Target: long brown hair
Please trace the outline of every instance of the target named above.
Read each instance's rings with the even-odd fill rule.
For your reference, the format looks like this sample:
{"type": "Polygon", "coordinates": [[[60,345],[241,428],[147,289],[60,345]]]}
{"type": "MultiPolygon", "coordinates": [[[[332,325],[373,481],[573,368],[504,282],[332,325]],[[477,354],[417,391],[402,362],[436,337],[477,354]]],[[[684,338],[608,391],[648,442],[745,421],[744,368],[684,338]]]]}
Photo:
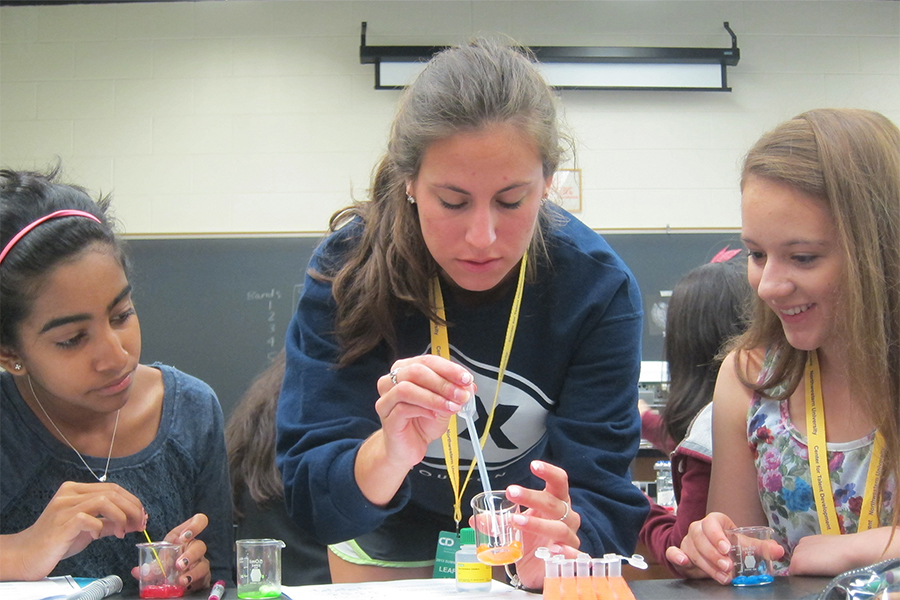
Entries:
{"type": "MultiPolygon", "coordinates": [[[[396,347],[395,318],[402,305],[438,320],[428,297],[428,280],[439,271],[424,242],[415,206],[406,200],[406,184],[417,176],[425,150],[434,142],[460,132],[475,131],[497,123],[514,123],[534,141],[542,160],[544,177],[550,177],[556,172],[565,148],[572,145],[558,127],[557,99],[536,68],[526,50],[489,40],[477,40],[466,46],[448,49],[436,55],[401,97],[391,131],[387,151],[374,172],[369,201],[359,202],[336,213],[330,221],[331,232],[357,219],[363,224],[360,240],[336,271],[311,272],[313,277],[332,282],[337,309],[335,332],[343,350],[339,362],[343,367],[384,341],[395,351],[396,347]]],[[[548,208],[542,206],[529,251],[529,269],[531,278],[540,259],[546,256],[544,234],[554,221],[548,208]]]]}
{"type": "Polygon", "coordinates": [[[258,375],[239,402],[228,421],[224,432],[229,464],[229,471],[232,484],[236,519],[243,518],[238,509],[243,492],[246,488],[253,500],[259,505],[283,497],[283,483],[275,461],[276,419],[276,409],[285,369],[285,353],[283,349],[267,369],[258,375]]]}
{"type": "Polygon", "coordinates": [[[675,443],[681,442],[691,422],[699,411],[711,401],[721,361],[722,348],[746,329],[747,309],[752,292],[747,277],[744,261],[735,258],[724,262],[709,263],[693,269],[675,285],[667,306],[664,351],[669,373],[669,392],[661,417],[667,433],[675,443]]]}
{"type": "MultiPolygon", "coordinates": [[[[845,265],[840,290],[843,309],[839,331],[845,344],[850,387],[885,440],[885,476],[881,481],[881,493],[890,478],[900,484],[900,130],[888,119],[879,113],[854,109],[819,109],[804,113],[765,134],[749,152],[743,168],[742,187],[751,175],[790,185],[808,195],[820,199],[834,221],[845,265]]],[[[766,396],[774,386],[785,385],[785,391],[773,398],[782,400],[790,396],[802,380],[807,352],[789,346],[778,316],[756,296],[751,326],[736,346],[740,351],[768,348],[778,352],[774,367],[766,382],[752,382],[745,368],[737,371],[745,385],[766,396]]],[[[892,501],[895,526],[900,515],[900,495],[894,494],[892,501]]],[[[748,365],[749,361],[740,359],[739,364],[748,365]]]]}

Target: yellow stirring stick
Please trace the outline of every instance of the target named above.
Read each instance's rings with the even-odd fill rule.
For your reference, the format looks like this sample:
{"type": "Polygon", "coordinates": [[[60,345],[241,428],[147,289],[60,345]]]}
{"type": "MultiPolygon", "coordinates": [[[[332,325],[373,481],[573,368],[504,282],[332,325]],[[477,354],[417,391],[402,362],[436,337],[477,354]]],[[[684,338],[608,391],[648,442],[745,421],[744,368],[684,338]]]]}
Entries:
{"type": "MultiPolygon", "coordinates": [[[[167,579],[168,577],[162,564],[157,553],[156,549],[151,546],[151,550],[162,572],[163,576],[167,579]]],[[[149,544],[153,544],[152,543],[151,539],[145,528],[143,532],[149,544]]]]}

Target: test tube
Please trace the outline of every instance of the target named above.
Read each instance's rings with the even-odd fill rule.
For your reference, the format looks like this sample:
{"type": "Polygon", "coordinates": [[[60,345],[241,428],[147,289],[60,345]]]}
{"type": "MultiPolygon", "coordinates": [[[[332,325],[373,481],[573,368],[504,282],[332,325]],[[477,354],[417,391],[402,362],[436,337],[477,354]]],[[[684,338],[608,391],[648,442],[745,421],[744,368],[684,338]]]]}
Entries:
{"type": "Polygon", "coordinates": [[[608,559],[603,558],[592,559],[592,582],[595,595],[598,600],[615,600],[615,596],[610,586],[607,576],[607,567],[608,559]]]}
{"type": "Polygon", "coordinates": [[[575,559],[563,559],[559,561],[561,582],[562,600],[578,600],[578,593],[575,574],[575,559]]]}
{"type": "Polygon", "coordinates": [[[596,596],[593,589],[591,574],[591,558],[587,553],[579,552],[575,560],[576,570],[576,583],[578,600],[596,600],[596,596]]]}
{"type": "Polygon", "coordinates": [[[636,600],[627,583],[621,574],[621,559],[625,558],[627,560],[629,558],[613,554],[605,554],[604,558],[608,560],[607,565],[608,581],[615,598],[618,600],[636,600]]]}
{"type": "Polygon", "coordinates": [[[547,600],[561,600],[561,588],[558,559],[554,556],[551,556],[549,549],[545,547],[540,547],[535,550],[535,557],[544,561],[545,565],[545,573],[542,599],[547,600]]]}

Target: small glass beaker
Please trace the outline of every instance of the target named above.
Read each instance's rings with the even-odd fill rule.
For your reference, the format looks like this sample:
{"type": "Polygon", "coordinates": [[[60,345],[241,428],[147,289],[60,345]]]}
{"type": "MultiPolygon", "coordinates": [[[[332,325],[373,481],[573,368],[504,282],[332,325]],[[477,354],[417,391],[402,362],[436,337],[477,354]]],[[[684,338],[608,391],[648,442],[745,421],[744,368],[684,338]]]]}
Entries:
{"type": "Polygon", "coordinates": [[[491,566],[511,564],[523,557],[522,533],[512,525],[513,516],[520,512],[519,505],[507,499],[504,491],[479,492],[472,500],[477,558],[482,562],[491,566]]]}
{"type": "Polygon", "coordinates": [[[770,542],[773,531],[770,527],[754,526],[729,529],[725,531],[731,546],[730,557],[734,565],[732,584],[736,586],[756,586],[769,584],[773,582],[774,576],[770,550],[770,542]]]}
{"type": "Polygon", "coordinates": [[[237,562],[237,598],[248,599],[277,598],[281,595],[281,549],[286,546],[282,540],[268,539],[249,539],[237,540],[236,544],[237,562]]]}
{"type": "Polygon", "coordinates": [[[153,542],[136,544],[139,552],[139,592],[140,598],[181,598],[184,593],[184,588],[178,582],[179,573],[176,567],[176,560],[181,555],[182,549],[181,545],[164,542],[153,542]]]}

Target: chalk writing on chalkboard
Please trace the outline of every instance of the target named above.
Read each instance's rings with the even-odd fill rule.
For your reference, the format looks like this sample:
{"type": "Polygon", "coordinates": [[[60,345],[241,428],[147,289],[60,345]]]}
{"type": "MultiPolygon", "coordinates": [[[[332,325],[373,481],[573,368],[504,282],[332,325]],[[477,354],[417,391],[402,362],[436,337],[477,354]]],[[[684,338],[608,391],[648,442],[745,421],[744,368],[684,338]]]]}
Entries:
{"type": "Polygon", "coordinates": [[[282,298],[282,292],[278,289],[272,288],[265,291],[250,290],[246,294],[246,301],[257,304],[261,309],[263,320],[260,328],[262,332],[264,340],[263,344],[267,359],[270,361],[274,359],[283,344],[283,333],[277,328],[278,316],[278,308],[276,302],[282,298]]]}

